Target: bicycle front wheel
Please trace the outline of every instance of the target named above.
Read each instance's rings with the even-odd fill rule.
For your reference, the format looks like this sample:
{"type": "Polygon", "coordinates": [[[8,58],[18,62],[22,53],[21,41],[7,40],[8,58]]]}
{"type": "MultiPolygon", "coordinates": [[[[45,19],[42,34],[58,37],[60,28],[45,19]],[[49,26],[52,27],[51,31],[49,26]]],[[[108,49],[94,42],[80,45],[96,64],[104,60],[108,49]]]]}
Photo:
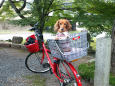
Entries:
{"type": "Polygon", "coordinates": [[[42,52],[39,52],[35,53],[31,53],[27,56],[25,60],[25,64],[28,70],[29,70],[35,73],[42,73],[46,72],[50,70],[50,68],[47,58],[44,58],[43,62],[41,64],[41,59],[43,55],[43,53],[42,52]]]}
{"type": "Polygon", "coordinates": [[[60,61],[57,67],[57,74],[64,82],[59,81],[60,85],[61,86],[78,86],[78,84],[77,83],[74,75],[67,63],[63,61],[60,61]]]}

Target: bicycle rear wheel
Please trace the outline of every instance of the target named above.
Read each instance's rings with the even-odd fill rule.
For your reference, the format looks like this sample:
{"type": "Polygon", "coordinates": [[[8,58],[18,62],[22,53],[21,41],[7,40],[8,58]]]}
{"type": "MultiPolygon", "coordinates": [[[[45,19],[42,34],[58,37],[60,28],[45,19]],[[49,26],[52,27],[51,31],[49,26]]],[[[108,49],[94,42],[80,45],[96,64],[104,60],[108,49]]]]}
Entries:
{"type": "Polygon", "coordinates": [[[41,60],[43,53],[42,52],[38,52],[36,53],[31,53],[27,56],[25,60],[25,64],[28,70],[29,70],[35,73],[42,73],[46,72],[50,70],[50,66],[48,62],[47,58],[43,58],[45,59],[43,61],[41,65],[41,60]]]}
{"type": "Polygon", "coordinates": [[[57,66],[57,75],[63,80],[65,81],[63,82],[59,81],[60,85],[61,86],[78,86],[78,84],[77,83],[74,75],[67,63],[63,61],[60,61],[58,65],[57,66]]]}

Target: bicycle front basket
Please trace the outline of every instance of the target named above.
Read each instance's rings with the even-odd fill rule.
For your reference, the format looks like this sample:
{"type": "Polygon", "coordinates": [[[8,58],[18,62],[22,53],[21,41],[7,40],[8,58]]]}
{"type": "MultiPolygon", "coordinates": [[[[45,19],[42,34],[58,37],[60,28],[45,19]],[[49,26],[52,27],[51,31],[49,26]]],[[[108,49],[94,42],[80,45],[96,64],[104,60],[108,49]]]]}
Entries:
{"type": "Polygon", "coordinates": [[[78,33],[70,34],[70,38],[69,38],[65,40],[61,40],[55,41],[57,40],[50,40],[52,39],[48,40],[48,45],[51,51],[52,56],[55,57],[56,57],[63,60],[69,61],[73,61],[77,59],[87,55],[88,42],[87,41],[87,32],[82,32],[78,33]]]}

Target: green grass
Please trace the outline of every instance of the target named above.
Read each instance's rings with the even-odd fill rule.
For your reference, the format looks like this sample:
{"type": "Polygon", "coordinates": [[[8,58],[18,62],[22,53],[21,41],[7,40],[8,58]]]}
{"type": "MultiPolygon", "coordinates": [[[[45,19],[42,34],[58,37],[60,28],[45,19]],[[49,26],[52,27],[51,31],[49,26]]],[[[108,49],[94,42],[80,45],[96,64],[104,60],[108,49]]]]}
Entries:
{"type": "Polygon", "coordinates": [[[30,81],[32,85],[33,86],[45,86],[45,84],[46,78],[40,76],[40,75],[34,74],[36,75],[31,75],[23,76],[30,81]]]}
{"type": "MultiPolygon", "coordinates": [[[[78,68],[80,76],[85,80],[90,81],[88,80],[92,79],[94,80],[94,76],[95,66],[95,62],[90,62],[92,63],[88,63],[80,64],[78,68]]],[[[110,77],[109,82],[111,86],[115,86],[115,75],[111,73],[110,72],[110,77]]]]}
{"type": "Polygon", "coordinates": [[[111,73],[110,76],[110,80],[109,81],[112,86],[115,86],[115,75],[111,73]]]}
{"type": "Polygon", "coordinates": [[[24,44],[26,41],[27,40],[23,38],[23,40],[21,44],[24,44]]]}
{"type": "Polygon", "coordinates": [[[95,63],[94,65],[95,62],[90,62],[92,63],[88,63],[80,64],[78,68],[80,74],[82,78],[89,81],[89,80],[94,78],[95,63]]]}

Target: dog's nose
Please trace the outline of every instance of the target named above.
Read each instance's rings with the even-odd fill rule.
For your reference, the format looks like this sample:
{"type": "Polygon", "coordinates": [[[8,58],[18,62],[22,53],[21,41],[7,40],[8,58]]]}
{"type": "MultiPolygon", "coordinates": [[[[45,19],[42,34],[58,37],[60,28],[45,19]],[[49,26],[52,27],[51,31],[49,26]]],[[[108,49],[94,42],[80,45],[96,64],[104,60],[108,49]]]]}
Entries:
{"type": "Polygon", "coordinates": [[[61,28],[62,31],[64,31],[64,28],[61,28]]]}

